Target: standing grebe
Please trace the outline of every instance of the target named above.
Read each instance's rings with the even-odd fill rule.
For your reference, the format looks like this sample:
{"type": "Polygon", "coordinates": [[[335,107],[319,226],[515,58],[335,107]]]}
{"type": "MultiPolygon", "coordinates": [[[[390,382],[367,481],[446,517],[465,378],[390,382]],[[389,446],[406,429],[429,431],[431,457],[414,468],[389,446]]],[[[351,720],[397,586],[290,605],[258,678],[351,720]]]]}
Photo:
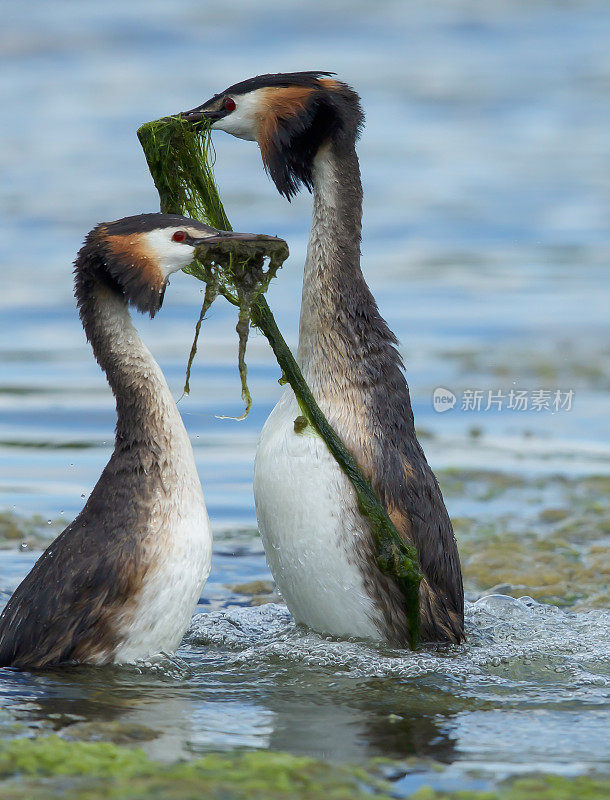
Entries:
{"type": "Polygon", "coordinates": [[[231,236],[190,219],[166,214],[145,214],[99,225],[89,233],[75,261],[75,293],[85,333],[116,397],[117,417],[115,450],[81,513],[46,550],[12,596],[0,617],[0,666],[37,669],[73,662],[95,664],[128,663],[174,650],[181,641],[210,570],[212,535],[190,441],[164,376],[132,324],[128,304],[153,316],[160,309],[169,276],[193,261],[195,246],[231,236]]]}
{"type": "MultiPolygon", "coordinates": [[[[323,71],[258,76],[232,86],[183,116],[194,121],[207,117],[213,127],[259,144],[264,165],[280,193],[289,200],[303,185],[314,192],[313,216],[304,275],[298,354],[301,369],[324,413],[357,458],[401,535],[416,545],[423,575],[420,592],[421,635],[424,640],[459,642],[463,637],[463,590],[458,550],[440,489],[416,437],[409,394],[396,339],[381,316],[360,268],[362,189],[355,145],[363,122],[358,94],[323,71]]],[[[399,646],[408,642],[403,599],[395,582],[382,574],[376,565],[369,528],[359,511],[351,485],[319,437],[295,430],[295,420],[301,413],[292,390],[288,387],[264,426],[256,456],[254,486],[257,515],[269,566],[295,620],[327,634],[380,639],[399,646]]]]}

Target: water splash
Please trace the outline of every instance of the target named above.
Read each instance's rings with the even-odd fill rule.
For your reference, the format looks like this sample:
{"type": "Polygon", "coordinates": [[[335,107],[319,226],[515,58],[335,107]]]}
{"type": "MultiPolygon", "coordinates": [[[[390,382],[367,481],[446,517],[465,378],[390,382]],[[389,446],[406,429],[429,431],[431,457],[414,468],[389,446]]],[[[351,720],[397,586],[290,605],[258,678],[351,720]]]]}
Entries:
{"type": "Polygon", "coordinates": [[[491,595],[466,605],[467,643],[462,646],[427,646],[413,654],[366,642],[325,637],[298,627],[285,607],[273,604],[252,608],[234,608],[195,616],[186,638],[187,644],[228,651],[224,654],[235,666],[285,662],[360,678],[376,677],[411,678],[436,675],[462,682],[504,686],[518,684],[522,687],[544,684],[550,692],[553,684],[560,685],[565,697],[574,695],[587,687],[610,688],[610,676],[605,665],[609,653],[610,611],[602,610],[574,613],[549,605],[539,603],[528,597],[517,599],[503,595],[491,595]]]}

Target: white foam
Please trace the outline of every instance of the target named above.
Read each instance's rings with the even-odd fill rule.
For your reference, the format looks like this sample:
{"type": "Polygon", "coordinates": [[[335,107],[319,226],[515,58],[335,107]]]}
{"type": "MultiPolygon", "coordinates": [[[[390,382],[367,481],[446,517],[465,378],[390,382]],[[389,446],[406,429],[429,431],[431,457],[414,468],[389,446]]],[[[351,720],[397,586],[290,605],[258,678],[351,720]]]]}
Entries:
{"type": "Polygon", "coordinates": [[[193,618],[186,640],[188,644],[221,649],[235,666],[287,662],[355,677],[397,677],[405,679],[435,674],[461,680],[474,680],[477,684],[530,683],[560,684],[566,695],[610,686],[610,676],[603,673],[609,650],[610,610],[597,610],[574,613],[549,605],[541,604],[528,597],[517,599],[502,595],[491,595],[466,605],[467,642],[461,646],[425,646],[414,653],[385,648],[364,641],[342,640],[325,637],[295,626],[286,607],[271,604],[253,608],[241,607],[199,615],[193,618]]]}

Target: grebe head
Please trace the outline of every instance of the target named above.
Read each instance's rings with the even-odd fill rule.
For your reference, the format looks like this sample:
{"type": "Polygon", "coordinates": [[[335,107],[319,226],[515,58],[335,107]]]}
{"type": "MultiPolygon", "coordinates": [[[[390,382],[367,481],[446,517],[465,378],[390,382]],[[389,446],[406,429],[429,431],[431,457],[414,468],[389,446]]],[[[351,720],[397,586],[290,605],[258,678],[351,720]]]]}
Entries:
{"type": "Polygon", "coordinates": [[[290,200],[303,184],[311,191],[313,160],[322,145],[330,142],[339,150],[353,146],[364,122],[357,93],[347,85],[331,77],[333,73],[315,71],[271,74],[254,77],[233,85],[196,108],[181,115],[193,123],[207,118],[213,129],[223,130],[239,138],[258,142],[264,165],[280,193],[290,200]]]}
{"type": "Polygon", "coordinates": [[[148,312],[152,317],[159,310],[170,275],[186,266],[194,260],[195,248],[205,244],[213,245],[231,238],[241,238],[243,234],[221,231],[195,220],[176,215],[151,213],[127,217],[111,222],[101,223],[89,233],[75,263],[77,284],[85,284],[89,281],[102,281],[125,296],[126,301],[142,312],[148,312]]]}

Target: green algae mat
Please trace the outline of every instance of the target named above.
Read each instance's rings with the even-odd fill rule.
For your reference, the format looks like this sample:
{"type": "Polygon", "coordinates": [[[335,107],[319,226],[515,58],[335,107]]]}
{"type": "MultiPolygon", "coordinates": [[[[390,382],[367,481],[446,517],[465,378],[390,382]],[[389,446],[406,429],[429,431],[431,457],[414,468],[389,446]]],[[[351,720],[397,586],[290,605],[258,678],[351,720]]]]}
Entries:
{"type": "Polygon", "coordinates": [[[513,780],[492,791],[437,792],[427,786],[410,795],[396,795],[394,787],[374,775],[379,766],[372,763],[365,768],[333,765],[313,759],[263,751],[246,751],[227,754],[211,754],[192,762],[169,765],[161,765],[149,759],[142,751],[105,743],[69,742],[55,736],[36,739],[16,739],[0,742],[0,796],[4,800],[50,800],[57,798],[80,800],[204,800],[362,800],[373,797],[383,800],[399,796],[420,800],[573,800],[605,800],[610,794],[610,779],[589,777],[565,778],[557,776],[539,775],[513,780]]]}
{"type": "MultiPolygon", "coordinates": [[[[269,283],[289,253],[278,239],[266,252],[262,236],[259,250],[242,252],[237,245],[212,253],[204,246],[196,252],[198,261],[184,270],[206,283],[205,297],[188,363],[185,391],[189,389],[188,374],[196,353],[197,339],[205,314],[219,293],[239,308],[237,327],[239,339],[238,363],[247,415],[251,402],[247,381],[245,354],[249,328],[252,323],[267,337],[282,371],[282,382],[290,383],[303,414],[295,420],[295,431],[300,434],[308,427],[323,439],[331,453],[354,487],[360,511],[368,519],[376,548],[377,562],[382,572],[397,580],[404,597],[409,629],[410,646],[415,649],[419,638],[419,586],[421,578],[415,547],[403,541],[355,459],[322,413],[276,323],[264,295],[269,283]],[[263,265],[265,256],[270,259],[266,271],[263,265]]],[[[162,212],[182,214],[223,230],[231,229],[215,183],[210,157],[211,150],[210,129],[204,121],[194,126],[179,118],[171,117],[147,123],[138,129],[138,137],[144,151],[148,166],[159,194],[162,212]]]]}
{"type": "MultiPolygon", "coordinates": [[[[468,513],[451,517],[460,550],[466,592],[478,594],[492,588],[515,597],[530,596],[539,601],[575,611],[609,607],[610,603],[610,509],[606,500],[610,493],[610,476],[596,475],[575,478],[556,475],[534,478],[494,471],[452,468],[438,471],[437,477],[448,502],[469,498],[468,513]],[[496,504],[499,500],[504,509],[499,513],[496,504]]],[[[21,542],[27,550],[42,550],[71,521],[65,517],[50,520],[38,515],[25,517],[9,511],[0,513],[0,550],[12,550],[21,542]]],[[[272,585],[267,580],[239,585],[239,594],[272,597],[272,585]]]]}

